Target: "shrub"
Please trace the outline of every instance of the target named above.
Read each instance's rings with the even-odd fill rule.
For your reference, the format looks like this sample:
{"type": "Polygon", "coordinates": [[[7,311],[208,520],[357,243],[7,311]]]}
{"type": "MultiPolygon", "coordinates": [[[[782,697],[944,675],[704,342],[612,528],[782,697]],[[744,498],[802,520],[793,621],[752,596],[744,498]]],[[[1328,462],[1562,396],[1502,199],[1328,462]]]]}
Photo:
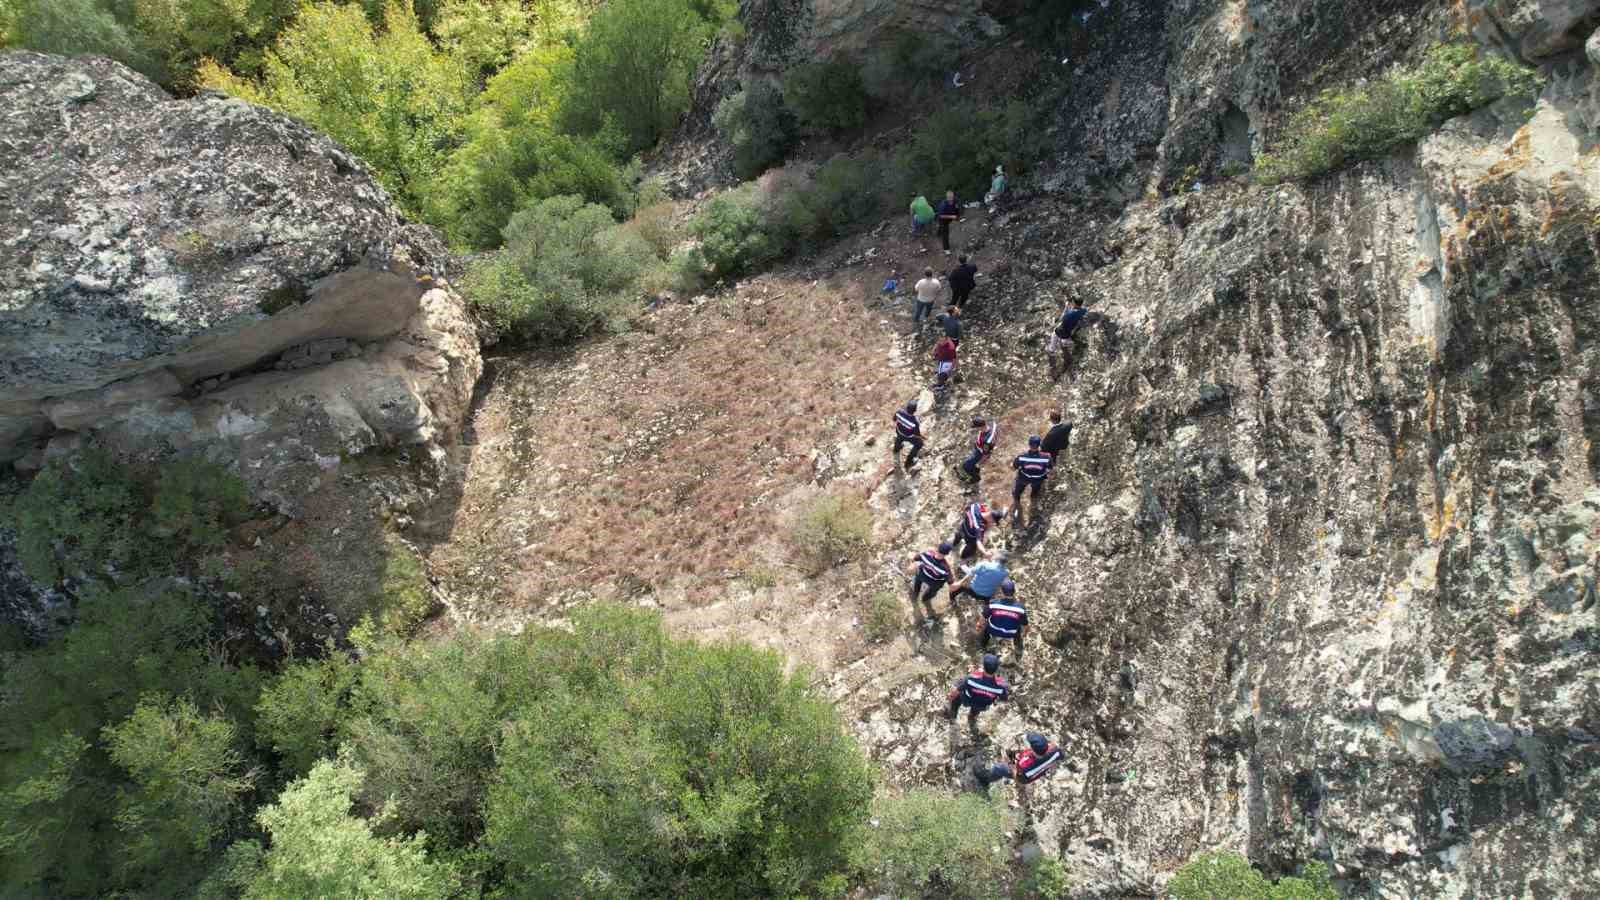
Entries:
{"type": "Polygon", "coordinates": [[[954,898],[981,898],[994,896],[1005,873],[1009,855],[1004,834],[1005,823],[1000,806],[974,794],[955,794],[916,788],[904,794],[880,798],[873,804],[872,826],[867,828],[858,846],[856,864],[874,890],[900,896],[933,894],[954,898]]]}
{"type": "Polygon", "coordinates": [[[876,643],[891,639],[899,633],[903,623],[902,608],[896,596],[886,592],[879,592],[872,595],[866,603],[861,617],[863,632],[868,641],[876,643]]]}
{"type": "Polygon", "coordinates": [[[713,125],[732,148],[735,171],[741,177],[750,178],[781,162],[796,140],[797,125],[792,114],[784,102],[780,89],[767,80],[758,80],[746,84],[743,89],[721,100],[713,115],[713,125]]]}
{"type": "MultiPolygon", "coordinates": [[[[258,847],[244,846],[244,866],[260,866],[243,895],[248,900],[297,900],[309,897],[376,897],[431,900],[452,895],[458,884],[458,875],[452,866],[428,860],[426,834],[419,833],[408,838],[382,838],[373,833],[373,824],[351,814],[352,801],[364,782],[363,772],[345,762],[318,762],[308,776],[285,790],[276,803],[261,810],[257,818],[262,828],[271,836],[271,849],[261,854],[258,847]]],[[[236,856],[229,861],[237,868],[242,864],[236,856]]]]}
{"type": "Polygon", "coordinates": [[[783,76],[782,89],[784,100],[795,113],[800,123],[813,130],[821,132],[859,128],[866,120],[866,93],[859,65],[848,59],[836,58],[827,62],[802,64],[787,71],[783,76]]]}
{"type": "Polygon", "coordinates": [[[776,245],[768,231],[763,210],[762,195],[756,184],[747,184],[717,194],[691,222],[691,230],[700,241],[699,249],[710,275],[716,278],[735,277],[754,270],[779,257],[787,248],[776,245]]]}
{"type": "Polygon", "coordinates": [[[1217,850],[1199,855],[1180,868],[1168,886],[1169,892],[1178,900],[1301,900],[1336,900],[1338,895],[1332,886],[1326,866],[1320,863],[1309,863],[1298,877],[1284,877],[1273,883],[1251,866],[1243,856],[1233,852],[1217,850]]]}
{"type": "Polygon", "coordinates": [[[124,465],[103,450],[89,449],[72,457],[52,460],[14,501],[10,514],[18,533],[18,556],[25,570],[35,580],[54,584],[69,576],[138,578],[171,569],[192,570],[201,554],[220,545],[225,528],[238,524],[247,514],[248,498],[243,482],[222,467],[196,460],[174,460],[152,473],[124,465]]]}
{"type": "Polygon", "coordinates": [[[897,33],[889,44],[887,52],[872,54],[863,67],[864,88],[871,97],[882,99],[899,99],[931,81],[942,80],[948,73],[949,48],[941,40],[933,39],[921,32],[904,30],[897,33]]]}
{"type": "Polygon", "coordinates": [[[635,230],[618,226],[604,207],[584,203],[581,197],[569,196],[544,199],[517,213],[505,229],[506,245],[502,253],[472,266],[463,285],[467,299],[500,332],[522,343],[557,344],[573,341],[601,327],[623,321],[640,296],[639,278],[662,262],[649,242],[635,230]]]}
{"type": "Polygon", "coordinates": [[[1071,883],[1068,871],[1059,858],[1054,856],[1040,856],[1034,863],[1028,876],[1025,888],[1027,894],[1040,900],[1064,900],[1070,895],[1071,883]]]}
{"type": "Polygon", "coordinates": [[[1036,110],[1049,106],[1043,103],[1036,107],[1024,101],[1014,100],[1002,106],[988,106],[969,101],[943,107],[913,126],[914,130],[897,155],[892,171],[899,176],[895,185],[897,198],[902,195],[906,203],[916,193],[925,193],[933,200],[952,188],[962,200],[980,198],[987,190],[994,166],[1009,161],[1034,159],[1042,153],[1045,139],[1037,124],[1036,110]]]}
{"type": "Polygon", "coordinates": [[[872,515],[861,497],[830,494],[818,498],[802,515],[793,532],[793,539],[812,572],[819,573],[845,560],[857,558],[864,554],[870,545],[872,534],[872,515]]]}
{"type": "Polygon", "coordinates": [[[1319,175],[1357,161],[1381,157],[1400,146],[1420,138],[1444,120],[1470,112],[1504,96],[1529,94],[1538,88],[1535,73],[1499,56],[1485,55],[1468,44],[1446,44],[1430,49],[1419,66],[1396,68],[1378,80],[1354,88],[1326,91],[1288,120],[1273,150],[1258,157],[1255,168],[1256,180],[1267,184],[1319,175]]]}
{"type": "Polygon", "coordinates": [[[5,45],[64,55],[90,54],[108,56],[156,80],[164,80],[166,73],[156,53],[135,29],[123,6],[104,0],[20,0],[10,12],[5,34],[5,45]]]}
{"type": "Polygon", "coordinates": [[[348,658],[329,647],[327,658],[294,663],[286,667],[262,691],[255,707],[258,742],[279,755],[284,771],[292,777],[307,774],[316,760],[331,756],[336,747],[343,714],[357,675],[356,668],[348,658]]]}

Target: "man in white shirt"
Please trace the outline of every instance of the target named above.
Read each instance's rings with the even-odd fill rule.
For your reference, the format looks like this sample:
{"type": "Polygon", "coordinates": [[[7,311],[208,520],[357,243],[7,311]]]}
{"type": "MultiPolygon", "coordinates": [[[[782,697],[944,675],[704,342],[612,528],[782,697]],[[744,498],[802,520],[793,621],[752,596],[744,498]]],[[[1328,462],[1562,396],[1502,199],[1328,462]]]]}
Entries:
{"type": "Polygon", "coordinates": [[[926,268],[922,279],[917,282],[915,286],[916,299],[915,300],[914,325],[920,325],[925,319],[929,318],[934,304],[943,291],[943,284],[934,274],[932,268],[926,268]]]}

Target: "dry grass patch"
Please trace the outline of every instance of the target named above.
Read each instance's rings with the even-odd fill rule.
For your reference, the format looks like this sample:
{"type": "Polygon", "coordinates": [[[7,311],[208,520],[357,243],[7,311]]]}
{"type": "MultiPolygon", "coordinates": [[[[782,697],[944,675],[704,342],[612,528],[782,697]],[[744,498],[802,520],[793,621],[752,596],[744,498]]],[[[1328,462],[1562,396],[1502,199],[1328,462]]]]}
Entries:
{"type": "Polygon", "coordinates": [[[863,557],[871,545],[873,518],[863,498],[853,495],[828,494],[818,498],[800,516],[791,535],[797,554],[809,573],[815,575],[842,563],[863,557]]]}

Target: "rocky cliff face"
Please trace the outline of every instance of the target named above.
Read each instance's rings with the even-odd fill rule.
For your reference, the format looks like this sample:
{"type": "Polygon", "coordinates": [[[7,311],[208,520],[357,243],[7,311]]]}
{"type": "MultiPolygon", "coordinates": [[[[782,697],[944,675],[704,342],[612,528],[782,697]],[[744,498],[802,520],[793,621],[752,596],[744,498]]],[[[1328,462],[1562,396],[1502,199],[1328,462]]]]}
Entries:
{"type": "Polygon", "coordinates": [[[176,101],[140,76],[110,61],[10,52],[0,55],[0,152],[7,161],[0,186],[0,461],[30,467],[88,437],[133,454],[202,453],[236,464],[257,495],[287,511],[344,456],[373,447],[432,443],[450,438],[465,409],[481,367],[474,328],[443,278],[446,253],[431,231],[405,222],[361,163],[327,139],[276,113],[215,95],[176,101]]]}
{"type": "MultiPolygon", "coordinates": [[[[1002,373],[985,402],[1019,411],[1035,399],[1031,361],[1011,348],[1035,342],[1042,323],[1063,295],[1082,292],[1094,314],[1073,379],[1057,396],[1079,423],[1063,498],[1044,531],[1016,535],[1018,574],[1057,654],[1022,665],[1024,699],[994,726],[997,735],[1037,726],[1064,735],[1082,769],[1047,786],[1033,811],[1043,849],[1062,852],[1086,896],[1146,895],[1197,849],[1235,846],[1271,870],[1324,858],[1352,896],[1581,896],[1593,892],[1600,863],[1600,610],[1595,589],[1600,557],[1600,238],[1600,168],[1594,114],[1597,3],[1389,2],[1360,5],[1312,0],[1119,4],[1085,23],[1073,96],[1061,109],[1063,150],[989,242],[1011,265],[991,283],[993,344],[976,348],[1023,364],[1002,373]],[[1413,149],[1306,185],[1254,188],[1213,177],[1220,162],[1250,159],[1283,111],[1314,90],[1365,76],[1441,37],[1468,32],[1545,67],[1551,83],[1533,113],[1504,104],[1449,123],[1413,149]],[[1161,189],[1197,182],[1200,192],[1162,200],[1161,189]]],[[[892,712],[868,726],[883,754],[915,743],[923,725],[892,712]]],[[[945,506],[914,504],[886,489],[879,502],[922,532],[943,524],[945,506]]]]}

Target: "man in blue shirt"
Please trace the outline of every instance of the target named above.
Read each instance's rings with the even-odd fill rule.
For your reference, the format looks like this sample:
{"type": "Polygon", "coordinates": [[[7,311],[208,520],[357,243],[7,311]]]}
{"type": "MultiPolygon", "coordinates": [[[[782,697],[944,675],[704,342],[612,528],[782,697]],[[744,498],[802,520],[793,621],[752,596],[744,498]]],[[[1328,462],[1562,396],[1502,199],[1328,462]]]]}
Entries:
{"type": "Polygon", "coordinates": [[[1009,574],[1006,565],[1010,555],[1004,550],[997,552],[994,560],[979,563],[958,582],[950,587],[950,599],[953,605],[962,594],[970,594],[985,604],[999,592],[1003,584],[1007,582],[1009,574]]]}
{"type": "Polygon", "coordinates": [[[1052,377],[1057,376],[1070,362],[1070,354],[1073,334],[1086,315],[1081,298],[1074,297],[1064,310],[1058,324],[1048,340],[1046,350],[1050,363],[1052,377]]]}
{"type": "Polygon", "coordinates": [[[969,707],[968,724],[973,730],[977,730],[977,720],[980,713],[996,702],[1009,699],[1011,692],[1010,686],[998,674],[1000,659],[992,654],[985,654],[982,659],[981,668],[973,670],[956,682],[948,696],[949,704],[945,714],[948,719],[954,720],[962,706],[969,707]]]}

